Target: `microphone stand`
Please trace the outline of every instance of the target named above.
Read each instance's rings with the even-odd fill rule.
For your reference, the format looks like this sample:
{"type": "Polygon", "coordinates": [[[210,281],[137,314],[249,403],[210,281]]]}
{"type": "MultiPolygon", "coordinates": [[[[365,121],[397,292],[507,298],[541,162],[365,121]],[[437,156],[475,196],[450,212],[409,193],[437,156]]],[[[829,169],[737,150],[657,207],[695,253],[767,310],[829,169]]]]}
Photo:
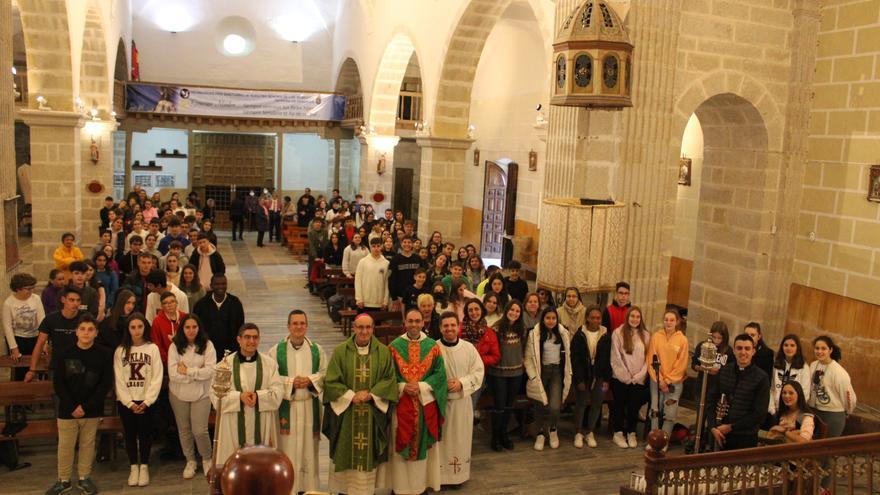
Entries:
{"type": "Polygon", "coordinates": [[[645,455],[656,458],[662,457],[669,442],[669,436],[662,428],[664,417],[663,405],[660,396],[659,384],[660,368],[659,358],[655,355],[652,362],[652,367],[658,380],[657,382],[658,388],[657,395],[658,409],[655,411],[650,411],[650,414],[655,414],[658,419],[658,427],[650,432],[648,439],[648,443],[651,448],[645,455]]]}
{"type": "Polygon", "coordinates": [[[660,396],[661,392],[659,387],[660,373],[660,363],[657,355],[653,355],[652,368],[653,369],[657,378],[656,387],[657,385],[657,408],[654,412],[657,418],[658,422],[658,429],[662,429],[664,421],[664,405],[662,400],[660,396]]]}

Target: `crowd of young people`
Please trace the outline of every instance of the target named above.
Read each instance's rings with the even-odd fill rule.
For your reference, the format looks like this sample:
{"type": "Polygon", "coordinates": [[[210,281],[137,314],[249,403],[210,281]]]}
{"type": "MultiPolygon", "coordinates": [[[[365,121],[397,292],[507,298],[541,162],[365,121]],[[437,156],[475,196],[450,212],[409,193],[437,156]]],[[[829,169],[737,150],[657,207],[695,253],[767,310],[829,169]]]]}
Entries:
{"type": "MultiPolygon", "coordinates": [[[[226,456],[237,446],[268,440],[297,452],[297,460],[317,471],[317,444],[302,447],[308,435],[289,437],[289,409],[293,403],[312,414],[308,428],[321,429],[320,403],[332,409],[329,434],[332,453],[357,451],[359,445],[338,445],[339,438],[355,444],[345,411],[368,404],[389,419],[390,437],[374,431],[376,460],[426,461],[425,465],[404,464],[368,479],[346,475],[336,479],[351,493],[387,485],[401,494],[463,483],[469,477],[457,466],[452,473],[441,470],[442,434],[450,433],[449,451],[470,451],[472,418],[481,419],[481,396],[490,396],[490,446],[495,451],[512,450],[511,418],[527,422],[529,415],[515,408],[518,395],[532,399],[536,433],[533,449],[560,448],[559,417],[571,390],[574,394],[574,448],[599,446],[598,424],[607,392],[611,392],[612,443],[623,449],[639,446],[636,430],[641,408],[648,402],[651,426],[672,432],[689,363],[683,319],[675,308],[666,310],[659,330],[651,333],[639,307],[630,304],[630,285],[620,281],[609,306],[584,305],[576,288],[566,289],[558,308],[549,290],[530,291],[519,262],[486,267],[473,244],[457,248],[436,232],[421,240],[412,221],[388,208],[380,219],[359,194],[351,203],[334,192],[329,199],[311,197],[310,191],[279,206],[274,192],[254,200],[272,222],[270,241],[281,240],[280,218],[288,218],[308,228],[309,287],[338,310],[347,302],[318,284],[318,267],[331,265],[354,277],[354,304],[360,313],[393,308],[404,311],[406,333],[388,349],[372,337],[372,319],[358,317],[354,336],[335,350],[329,366],[319,345],[306,338],[307,316],[295,311],[288,316],[289,337],[266,356],[258,352],[259,328],[245,321],[241,300],[226,291],[225,265],[213,229],[215,210],[192,193],[182,205],[176,193],[166,203],[137,189],[117,205],[109,196],[101,213],[101,239],[87,260],[72,234],[63,234],[48,284],[39,297],[33,293],[38,281],[30,274],[15,274],[10,285],[13,293],[3,304],[3,330],[12,357],[31,355],[31,369],[15,378],[30,381],[36,376],[38,358],[48,342],[52,344],[51,372],[59,398],[59,480],[47,493],[60,494],[72,487],[73,448],[79,443],[78,486],[86,493],[98,492],[90,477],[97,420],[103,413],[102,398],[114,383],[130,466],[129,486],[148,485],[153,423],[175,422],[186,463],[182,477],[194,477],[200,456],[206,473],[212,453],[208,429],[213,371],[225,350],[247,386],[238,385],[238,400],[220,410],[239,443],[222,446],[226,456]],[[331,395],[324,374],[342,380],[332,362],[349,346],[353,356],[374,356],[362,363],[377,373],[386,357],[399,373],[389,398],[359,394],[356,384],[338,384],[331,395]],[[409,395],[418,399],[421,408],[433,402],[440,408],[429,413],[456,418],[451,429],[403,430],[390,406],[409,395]],[[409,387],[428,378],[402,376],[412,352],[433,358],[449,389],[409,387]],[[399,444],[377,441],[399,435],[428,435],[415,454],[399,444]]],[[[721,448],[754,447],[760,426],[788,441],[810,440],[818,417],[832,437],[840,434],[857,401],[846,371],[840,364],[840,348],[826,335],[813,341],[815,360],[807,365],[798,336],[785,335],[775,356],[763,341],[760,324],[752,322],[730,344],[728,327],[719,320],[710,332],[719,350],[716,365],[705,370],[695,357],[689,365],[708,376],[709,404],[715,404],[724,394],[733,401],[726,422],[707,421],[713,438],[721,448]]],[[[240,238],[243,218],[234,218],[233,236],[240,238]]],[[[316,478],[294,490],[317,489],[316,478]]],[[[363,465],[346,468],[364,473],[363,465]]]]}

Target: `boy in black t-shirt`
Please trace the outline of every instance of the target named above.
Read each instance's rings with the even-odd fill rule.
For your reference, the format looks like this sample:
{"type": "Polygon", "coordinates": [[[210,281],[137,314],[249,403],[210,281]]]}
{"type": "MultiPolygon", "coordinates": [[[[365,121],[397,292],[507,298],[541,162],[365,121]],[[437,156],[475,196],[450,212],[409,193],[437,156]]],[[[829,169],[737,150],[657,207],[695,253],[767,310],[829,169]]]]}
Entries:
{"type": "Polygon", "coordinates": [[[414,271],[414,283],[405,288],[403,293],[402,300],[405,309],[414,308],[418,306],[417,298],[422,294],[430,293],[431,288],[427,286],[427,273],[424,268],[420,268],[414,271]]]}
{"type": "Polygon", "coordinates": [[[103,414],[104,398],[113,382],[112,356],[110,350],[94,343],[97,333],[97,321],[86,312],[77,320],[76,342],[73,346],[56,353],[56,366],[53,380],[54,390],[59,399],[57,417],[59,442],[58,447],[58,480],[46,493],[53,495],[64,493],[72,488],[71,477],[76,446],[78,441],[78,488],[87,495],[96,494],[97,490],[90,477],[95,451],[95,441],[99,419],[103,414]]]}
{"type": "Polygon", "coordinates": [[[57,369],[58,357],[76,344],[76,330],[80,313],[81,297],[76,289],[68,287],[60,292],[61,310],[49,314],[44,318],[39,327],[39,334],[31,356],[30,368],[25,377],[24,382],[31,382],[36,375],[39,358],[47,342],[51,342],[52,350],[50,369],[57,369]]]}
{"type": "Polygon", "coordinates": [[[520,277],[520,271],[522,267],[521,263],[513,259],[508,265],[509,276],[505,278],[505,287],[509,296],[521,302],[524,302],[524,300],[529,291],[528,283],[520,277]]]}

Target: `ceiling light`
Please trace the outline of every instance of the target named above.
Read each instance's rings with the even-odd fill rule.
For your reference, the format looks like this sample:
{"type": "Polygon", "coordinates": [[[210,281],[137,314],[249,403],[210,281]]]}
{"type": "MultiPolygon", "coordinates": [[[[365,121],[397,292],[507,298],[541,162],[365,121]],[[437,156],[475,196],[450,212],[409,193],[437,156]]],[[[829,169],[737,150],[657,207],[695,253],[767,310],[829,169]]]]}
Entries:
{"type": "Polygon", "coordinates": [[[247,49],[247,42],[244,37],[237,34],[228,34],[223,41],[223,46],[225,51],[232,55],[240,55],[247,49]]]}
{"type": "Polygon", "coordinates": [[[194,17],[189,9],[180,4],[172,4],[170,5],[165,5],[157,9],[153,15],[154,21],[161,29],[174,33],[186,31],[192,27],[196,22],[194,17]]]}

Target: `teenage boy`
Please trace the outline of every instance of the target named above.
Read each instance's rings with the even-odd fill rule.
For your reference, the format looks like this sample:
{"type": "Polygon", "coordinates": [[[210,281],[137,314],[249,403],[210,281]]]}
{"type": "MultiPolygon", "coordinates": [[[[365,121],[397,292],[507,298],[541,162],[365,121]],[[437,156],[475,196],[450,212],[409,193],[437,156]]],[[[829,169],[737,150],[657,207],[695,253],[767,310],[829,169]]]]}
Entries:
{"type": "Polygon", "coordinates": [[[190,242],[186,235],[181,234],[181,224],[180,220],[176,218],[172,218],[168,224],[168,234],[163,238],[159,244],[159,251],[164,254],[167,254],[171,242],[175,240],[179,241],[182,247],[186,247],[190,242]]]}
{"type": "Polygon", "coordinates": [[[621,281],[616,284],[614,298],[612,304],[608,306],[603,310],[602,321],[602,325],[606,327],[609,332],[613,332],[625,322],[626,314],[631,306],[630,297],[630,286],[626,281],[621,281]]]}
{"type": "Polygon", "coordinates": [[[401,241],[402,252],[394,255],[390,261],[389,268],[390,272],[389,279],[389,285],[390,295],[392,300],[398,300],[402,299],[406,292],[406,288],[412,284],[416,270],[420,268],[424,268],[420,259],[417,255],[413,253],[413,243],[411,238],[407,237],[403,237],[401,241]]]}
{"type": "Polygon", "coordinates": [[[89,268],[85,262],[81,261],[77,261],[70,265],[71,275],[69,287],[76,289],[80,293],[81,299],[80,311],[87,311],[100,321],[103,319],[103,314],[99,305],[99,297],[97,291],[85,283],[85,275],[89,268]]]}
{"type": "Polygon", "coordinates": [[[31,360],[29,369],[25,376],[24,382],[31,382],[36,375],[38,362],[47,341],[51,341],[52,349],[50,368],[57,369],[58,358],[66,351],[76,343],[76,331],[80,314],[81,297],[77,290],[68,287],[63,289],[60,296],[61,306],[60,310],[47,315],[40,324],[38,337],[31,356],[31,360]]]}
{"type": "Polygon", "coordinates": [[[142,251],[143,243],[143,238],[137,234],[128,238],[130,249],[126,253],[117,255],[117,261],[120,272],[124,275],[128,275],[137,269],[137,259],[142,251]]]}
{"type": "Polygon", "coordinates": [[[450,274],[446,276],[441,280],[447,294],[449,294],[453,282],[460,279],[464,282],[468,291],[472,290],[471,284],[468,278],[463,275],[464,271],[464,267],[461,261],[456,261],[451,264],[450,270],[450,274]]]}
{"type": "Polygon", "coordinates": [[[53,379],[54,391],[58,398],[57,424],[58,430],[58,480],[46,493],[50,495],[59,495],[72,489],[71,478],[76,447],[78,442],[78,487],[83,494],[92,495],[99,491],[90,478],[95,452],[95,442],[99,420],[103,413],[104,400],[113,382],[112,352],[105,347],[94,344],[97,333],[97,321],[89,314],[83,314],[78,320],[75,332],[76,344],[58,353],[57,361],[60,365],[55,368],[53,379]]]}
{"type": "Polygon", "coordinates": [[[477,296],[481,298],[485,293],[487,284],[489,279],[493,274],[501,271],[500,267],[496,265],[490,265],[487,269],[486,278],[478,284],[475,292],[477,296]]]}
{"type": "Polygon", "coordinates": [[[402,300],[405,309],[413,308],[418,306],[418,297],[422,294],[429,294],[431,289],[427,285],[427,271],[423,268],[419,268],[414,273],[414,283],[405,288],[403,293],[402,300]]]}
{"type": "Polygon", "coordinates": [[[505,279],[505,287],[510,297],[524,303],[524,300],[529,291],[528,285],[526,281],[522,279],[520,273],[522,266],[520,262],[516,260],[512,260],[507,266],[509,274],[505,279]]]}
{"type": "Polygon", "coordinates": [[[382,245],[382,240],[374,237],[370,242],[370,255],[362,259],[358,264],[355,275],[355,298],[358,309],[361,313],[373,310],[380,310],[384,311],[388,308],[389,294],[388,288],[389,262],[381,253],[382,245]]]}

